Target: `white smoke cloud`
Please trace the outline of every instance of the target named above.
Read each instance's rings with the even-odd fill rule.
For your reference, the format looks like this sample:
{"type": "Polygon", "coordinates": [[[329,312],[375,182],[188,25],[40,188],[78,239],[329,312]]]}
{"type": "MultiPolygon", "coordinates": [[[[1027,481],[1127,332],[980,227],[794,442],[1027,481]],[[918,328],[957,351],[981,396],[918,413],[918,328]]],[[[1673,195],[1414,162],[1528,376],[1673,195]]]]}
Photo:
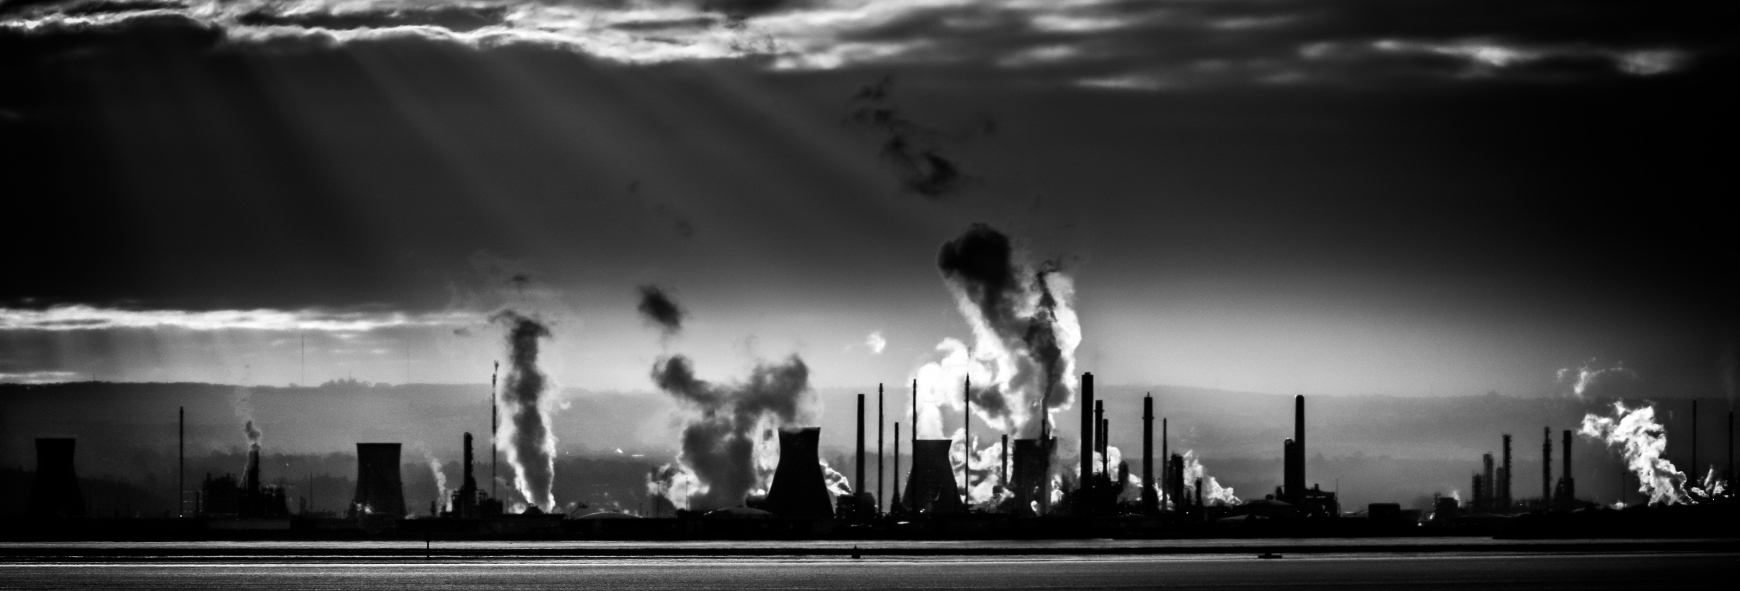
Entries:
{"type": "Polygon", "coordinates": [[[1186,488],[1193,491],[1197,480],[1203,480],[1203,499],[1205,504],[1239,505],[1244,502],[1237,496],[1233,488],[1221,486],[1214,477],[1207,475],[1205,466],[1201,463],[1198,455],[1192,450],[1187,450],[1184,455],[1184,480],[1186,488]]]}
{"type": "Polygon", "coordinates": [[[1664,427],[1655,420],[1655,407],[1651,404],[1636,408],[1627,408],[1623,402],[1614,402],[1614,416],[1605,417],[1590,413],[1584,417],[1580,431],[1582,436],[1601,441],[1620,450],[1628,467],[1639,479],[1639,491],[1650,498],[1649,505],[1691,502],[1682,489],[1688,477],[1663,457],[1667,444],[1667,435],[1664,427]]]}
{"type": "Polygon", "coordinates": [[[873,354],[879,355],[886,349],[887,342],[881,331],[873,331],[866,337],[865,344],[873,354]]]}
{"type": "Polygon", "coordinates": [[[825,484],[832,497],[848,497],[854,494],[852,486],[848,478],[843,474],[832,468],[830,464],[824,460],[818,460],[823,473],[825,484]]]}
{"type": "Polygon", "coordinates": [[[1574,396],[1581,398],[1592,389],[1621,378],[1636,379],[1637,373],[1625,368],[1622,361],[1609,368],[1599,367],[1595,359],[1590,359],[1576,368],[1561,368],[1556,373],[1556,383],[1568,386],[1574,396]]]}
{"type": "Polygon", "coordinates": [[[425,449],[423,453],[436,484],[436,500],[438,508],[442,510],[451,510],[451,501],[447,484],[447,480],[439,460],[433,453],[425,449]]]}

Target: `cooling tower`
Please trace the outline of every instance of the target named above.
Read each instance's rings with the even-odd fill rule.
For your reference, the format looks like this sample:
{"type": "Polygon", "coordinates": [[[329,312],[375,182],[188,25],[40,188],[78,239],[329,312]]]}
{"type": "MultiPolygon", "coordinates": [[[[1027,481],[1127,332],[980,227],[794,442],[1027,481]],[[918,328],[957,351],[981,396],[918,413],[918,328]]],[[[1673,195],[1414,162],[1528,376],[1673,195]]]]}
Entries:
{"type": "Polygon", "coordinates": [[[1014,455],[1013,476],[1010,483],[1014,501],[1015,514],[1021,516],[1035,516],[1035,504],[1041,513],[1049,503],[1049,461],[1052,454],[1051,449],[1056,440],[1054,438],[1047,441],[1036,439],[1018,439],[1014,441],[1014,455]]]}
{"type": "Polygon", "coordinates": [[[779,517],[809,519],[828,519],[833,517],[832,504],[820,466],[818,450],[820,428],[804,428],[793,430],[782,429],[779,433],[780,458],[765,504],[765,509],[779,517]]]}
{"type": "Polygon", "coordinates": [[[357,443],[358,472],[352,510],[359,514],[405,516],[406,512],[400,469],[401,443],[357,443]]]}
{"type": "Polygon", "coordinates": [[[914,439],[913,464],[903,499],[909,510],[922,514],[936,515],[958,513],[963,509],[950,460],[951,440],[943,439],[914,439]]]}
{"type": "Polygon", "coordinates": [[[74,468],[75,438],[40,438],[36,440],[37,454],[37,467],[28,503],[29,516],[41,518],[85,517],[85,506],[74,468]]]}

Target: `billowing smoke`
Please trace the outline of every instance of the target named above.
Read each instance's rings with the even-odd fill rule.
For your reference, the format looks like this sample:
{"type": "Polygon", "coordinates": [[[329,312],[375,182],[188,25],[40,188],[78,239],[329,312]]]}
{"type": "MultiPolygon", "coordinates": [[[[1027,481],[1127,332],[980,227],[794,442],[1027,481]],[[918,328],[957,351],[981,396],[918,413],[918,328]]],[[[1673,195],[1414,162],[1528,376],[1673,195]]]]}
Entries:
{"type": "Polygon", "coordinates": [[[1584,418],[1579,432],[1583,436],[1606,442],[1609,446],[1619,448],[1629,469],[1635,473],[1640,483],[1639,491],[1650,498],[1649,505],[1691,502],[1682,488],[1688,477],[1663,457],[1667,443],[1665,428],[1655,420],[1654,406],[1649,404],[1636,408],[1628,408],[1621,402],[1614,402],[1614,417],[1604,417],[1589,413],[1584,418]]]}
{"type": "Polygon", "coordinates": [[[848,497],[854,494],[849,478],[836,470],[825,460],[820,460],[820,466],[824,475],[825,484],[831,496],[836,498],[841,497],[848,497]]]}
{"type": "Polygon", "coordinates": [[[528,503],[546,512],[554,511],[553,485],[556,438],[550,427],[553,402],[543,397],[547,389],[547,378],[537,365],[540,339],[551,337],[551,332],[539,321],[508,310],[497,314],[491,318],[507,327],[508,371],[498,397],[498,406],[504,418],[498,443],[515,472],[514,486],[528,503]]]}
{"type": "Polygon", "coordinates": [[[1574,396],[1581,398],[1592,389],[1620,379],[1636,379],[1636,373],[1625,368],[1622,361],[1609,368],[1600,367],[1595,359],[1590,359],[1576,368],[1562,368],[1557,371],[1556,376],[1557,383],[1568,386],[1574,396]]]}
{"type": "Polygon", "coordinates": [[[1206,470],[1200,459],[1193,450],[1187,450],[1184,455],[1184,484],[1188,490],[1193,491],[1197,480],[1203,480],[1203,500],[1205,504],[1210,505],[1219,504],[1229,506],[1242,504],[1242,500],[1235,495],[1233,488],[1220,486],[1215,478],[1206,474],[1206,470]]]}
{"type": "Polygon", "coordinates": [[[690,360],[680,354],[657,360],[650,375],[657,386],[695,413],[684,427],[677,462],[663,466],[649,484],[649,492],[663,496],[679,509],[704,511],[743,505],[747,496],[765,494],[778,461],[777,430],[787,426],[805,426],[813,423],[820,408],[815,394],[808,384],[809,367],[795,354],[782,363],[756,365],[746,383],[721,386],[696,379],[690,360]]]}
{"type": "Polygon", "coordinates": [[[638,287],[640,298],[637,309],[646,322],[659,328],[667,338],[675,335],[682,330],[687,313],[663,287],[651,283],[638,287]]]}
{"type": "Polygon", "coordinates": [[[430,452],[425,450],[424,455],[435,482],[437,490],[436,502],[439,508],[443,510],[451,510],[451,500],[447,486],[447,480],[439,460],[430,452]]]}
{"type": "Polygon", "coordinates": [[[982,440],[975,436],[970,465],[966,474],[967,482],[962,481],[962,466],[967,463],[967,447],[963,442],[965,431],[957,428],[949,437],[951,441],[950,454],[951,469],[957,487],[967,492],[967,501],[976,508],[986,510],[996,509],[1007,499],[1013,498],[1013,492],[1007,489],[1003,480],[1002,453],[1002,442],[996,439],[988,446],[981,449],[977,446],[982,440]]]}
{"type": "Polygon", "coordinates": [[[986,224],[974,224],[961,236],[942,245],[938,257],[938,267],[975,336],[971,348],[958,339],[946,338],[936,347],[942,359],[923,365],[917,372],[920,388],[918,436],[928,438],[942,437],[941,407],[961,410],[963,381],[971,377],[973,410],[993,428],[1020,438],[1037,438],[1053,412],[1071,405],[1075,399],[1074,352],[1081,340],[1080,326],[1073,308],[1074,284],[1054,260],[1032,269],[1018,259],[1008,237],[986,224]]]}

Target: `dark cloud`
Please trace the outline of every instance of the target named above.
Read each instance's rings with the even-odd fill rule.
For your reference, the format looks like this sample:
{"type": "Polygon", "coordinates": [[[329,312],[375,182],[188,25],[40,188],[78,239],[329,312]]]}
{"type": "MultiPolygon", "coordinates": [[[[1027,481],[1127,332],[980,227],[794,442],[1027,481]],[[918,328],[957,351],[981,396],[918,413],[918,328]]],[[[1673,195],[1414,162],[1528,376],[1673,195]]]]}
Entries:
{"type": "Polygon", "coordinates": [[[883,136],[879,156],[899,170],[901,190],[931,199],[943,199],[979,182],[977,178],[964,173],[955,161],[942,153],[941,144],[946,135],[940,131],[918,123],[906,117],[891,97],[894,81],[893,76],[885,76],[874,83],[863,87],[853,96],[854,107],[847,115],[848,122],[878,131],[883,136]]]}
{"type": "Polygon", "coordinates": [[[795,355],[778,364],[757,364],[746,383],[730,386],[715,385],[695,378],[691,361],[680,355],[658,360],[651,374],[655,384],[697,414],[684,426],[678,465],[668,465],[655,476],[655,484],[673,501],[692,510],[709,510],[742,505],[747,495],[768,476],[755,464],[757,440],[769,438],[771,431],[787,425],[801,426],[814,419],[816,398],[808,383],[808,366],[795,355]],[[686,487],[681,484],[687,475],[698,481],[701,487],[686,487]],[[769,431],[757,432],[765,426],[769,431]]]}
{"type": "Polygon", "coordinates": [[[815,4],[810,0],[700,0],[699,7],[704,10],[719,12],[731,18],[738,19],[807,7],[815,4]]]}
{"type": "Polygon", "coordinates": [[[667,337],[674,335],[682,330],[684,321],[688,314],[665,288],[652,284],[646,284],[638,288],[640,298],[636,309],[645,321],[660,328],[667,337]]]}

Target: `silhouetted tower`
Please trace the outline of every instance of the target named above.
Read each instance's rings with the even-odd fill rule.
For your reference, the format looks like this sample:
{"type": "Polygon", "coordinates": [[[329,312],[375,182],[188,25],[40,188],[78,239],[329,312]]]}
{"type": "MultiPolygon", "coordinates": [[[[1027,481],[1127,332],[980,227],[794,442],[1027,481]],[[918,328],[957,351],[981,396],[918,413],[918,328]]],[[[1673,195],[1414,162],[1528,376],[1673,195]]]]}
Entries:
{"type": "Polygon", "coordinates": [[[1552,440],[1550,427],[1544,427],[1544,437],[1542,450],[1543,454],[1542,475],[1543,474],[1541,503],[1543,509],[1548,508],[1553,501],[1552,490],[1552,472],[1551,468],[1552,458],[1552,440]]]}
{"type": "Polygon", "coordinates": [[[1494,472],[1495,471],[1494,456],[1490,453],[1483,454],[1483,488],[1481,490],[1485,502],[1481,504],[1481,508],[1490,510],[1496,503],[1496,484],[1494,472]]]}
{"type": "Polygon", "coordinates": [[[886,473],[883,461],[884,442],[883,438],[885,417],[884,412],[884,398],[883,385],[879,382],[878,387],[877,457],[877,484],[875,496],[876,500],[876,511],[879,515],[882,510],[883,494],[883,484],[886,473]]]}
{"type": "Polygon", "coordinates": [[[1566,506],[1574,505],[1576,494],[1575,482],[1572,474],[1572,443],[1573,432],[1568,429],[1562,431],[1562,476],[1561,480],[1566,506]]]}
{"type": "Polygon", "coordinates": [[[178,407],[178,472],[176,502],[176,513],[178,517],[184,516],[185,490],[185,407],[178,407]]]}
{"type": "Polygon", "coordinates": [[[780,458],[766,500],[767,510],[781,517],[811,519],[827,519],[833,517],[832,503],[819,462],[819,428],[779,430],[780,458]]]}
{"type": "Polygon", "coordinates": [[[400,469],[401,443],[357,443],[358,472],[355,492],[351,508],[353,514],[371,514],[404,517],[406,513],[400,469]]]}
{"type": "Polygon", "coordinates": [[[459,516],[468,518],[477,516],[478,496],[477,486],[474,475],[473,435],[467,431],[463,436],[462,466],[463,478],[453,506],[452,512],[459,516]]]}
{"type": "Polygon", "coordinates": [[[1284,472],[1284,493],[1288,502],[1296,503],[1304,497],[1306,488],[1306,479],[1305,402],[1303,395],[1295,395],[1295,436],[1284,447],[1284,461],[1286,465],[1284,472]]]}
{"type": "Polygon", "coordinates": [[[1502,469],[1497,500],[1502,509],[1509,511],[1513,505],[1512,490],[1513,467],[1512,462],[1512,436],[1508,434],[1502,434],[1502,469]]]}
{"type": "Polygon", "coordinates": [[[962,502],[950,461],[952,441],[947,439],[914,439],[913,463],[903,498],[909,510],[921,514],[933,515],[959,513],[962,509],[962,502]]]}
{"type": "Polygon", "coordinates": [[[36,442],[37,466],[28,502],[28,515],[38,518],[57,518],[84,517],[86,513],[85,500],[78,482],[74,465],[76,440],[72,438],[37,438],[36,442]]]}
{"type": "Polygon", "coordinates": [[[893,425],[893,480],[891,493],[892,497],[888,508],[892,513],[902,502],[901,498],[900,477],[900,450],[901,448],[900,423],[896,422],[893,425]]]}
{"type": "Polygon", "coordinates": [[[1168,419],[1162,417],[1162,451],[1161,455],[1162,465],[1162,471],[1160,487],[1160,506],[1163,511],[1170,502],[1174,502],[1170,495],[1170,471],[1167,463],[1170,456],[1169,447],[1169,434],[1168,419]]]}
{"type": "Polygon", "coordinates": [[[1152,516],[1158,512],[1158,499],[1155,493],[1156,483],[1153,479],[1153,400],[1150,392],[1144,399],[1143,426],[1143,440],[1142,487],[1141,505],[1143,514],[1152,516]]]}
{"type": "Polygon", "coordinates": [[[999,473],[999,482],[1005,489],[1010,488],[1009,473],[1009,461],[1010,451],[1008,434],[1004,433],[1001,437],[999,473]]]}
{"type": "MultiPolygon", "coordinates": [[[[862,490],[865,482],[866,449],[865,444],[865,394],[859,393],[857,397],[856,433],[855,444],[856,448],[855,465],[855,477],[853,484],[858,490],[862,490]]],[[[782,450],[781,458],[783,462],[785,456],[782,450]]],[[[782,445],[784,440],[782,435],[782,445]]]]}
{"type": "Polygon", "coordinates": [[[1092,497],[1093,451],[1095,440],[1095,431],[1093,377],[1091,373],[1084,373],[1081,377],[1080,391],[1081,395],[1080,426],[1080,450],[1078,498],[1082,501],[1077,505],[1083,509],[1080,513],[1091,513],[1087,499],[1092,497]]]}
{"type": "Polygon", "coordinates": [[[974,451],[970,433],[971,405],[971,394],[970,375],[964,379],[963,392],[964,409],[963,414],[963,462],[961,483],[959,492],[963,495],[963,503],[970,509],[970,491],[972,487],[970,476],[970,466],[974,451]]]}

